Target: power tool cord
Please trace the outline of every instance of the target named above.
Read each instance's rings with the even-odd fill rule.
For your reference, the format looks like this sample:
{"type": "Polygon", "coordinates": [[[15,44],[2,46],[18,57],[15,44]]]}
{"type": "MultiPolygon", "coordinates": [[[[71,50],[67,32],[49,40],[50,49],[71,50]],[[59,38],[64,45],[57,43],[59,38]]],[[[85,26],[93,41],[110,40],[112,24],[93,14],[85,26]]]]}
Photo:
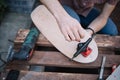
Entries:
{"type": "Polygon", "coordinates": [[[0,52],[0,61],[4,64],[0,65],[0,68],[5,67],[3,66],[7,64],[7,62],[6,61],[2,59],[2,54],[4,53],[8,53],[6,52],[0,52]]]}

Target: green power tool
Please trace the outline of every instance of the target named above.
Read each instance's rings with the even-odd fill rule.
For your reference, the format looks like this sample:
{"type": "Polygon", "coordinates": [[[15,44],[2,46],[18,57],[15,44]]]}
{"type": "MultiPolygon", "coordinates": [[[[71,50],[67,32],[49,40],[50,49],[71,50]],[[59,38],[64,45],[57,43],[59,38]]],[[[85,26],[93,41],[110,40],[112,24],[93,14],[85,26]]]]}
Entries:
{"type": "Polygon", "coordinates": [[[10,46],[8,51],[7,62],[14,60],[29,60],[32,56],[35,45],[40,33],[38,29],[36,27],[32,27],[30,30],[30,31],[24,41],[21,47],[18,51],[19,52],[15,52],[15,49],[14,51],[13,46],[10,46]]]}

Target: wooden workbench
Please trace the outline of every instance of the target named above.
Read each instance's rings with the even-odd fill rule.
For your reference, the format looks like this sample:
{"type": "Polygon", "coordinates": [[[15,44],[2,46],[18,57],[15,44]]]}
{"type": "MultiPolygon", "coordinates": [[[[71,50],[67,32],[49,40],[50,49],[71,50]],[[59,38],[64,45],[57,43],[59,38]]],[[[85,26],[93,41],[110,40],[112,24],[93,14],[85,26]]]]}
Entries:
{"type": "MultiPolygon", "coordinates": [[[[96,80],[98,77],[102,59],[103,56],[106,56],[105,69],[104,74],[104,78],[107,78],[111,73],[113,64],[119,65],[120,63],[120,44],[119,46],[120,40],[120,36],[116,36],[100,35],[97,34],[95,38],[95,40],[97,43],[99,50],[99,55],[97,59],[93,62],[88,64],[83,64],[72,61],[71,61],[66,57],[59,52],[41,33],[39,37],[39,38],[36,44],[36,47],[32,58],[28,61],[14,61],[9,64],[6,68],[9,69],[15,69],[20,70],[19,80],[55,80],[96,80]],[[41,72],[29,71],[29,66],[41,66],[50,67],[54,67],[58,69],[57,71],[53,71],[49,72],[45,71],[46,72],[41,72]]],[[[21,30],[23,29],[19,30],[15,40],[15,49],[19,49],[29,31],[30,30],[21,30]]]]}

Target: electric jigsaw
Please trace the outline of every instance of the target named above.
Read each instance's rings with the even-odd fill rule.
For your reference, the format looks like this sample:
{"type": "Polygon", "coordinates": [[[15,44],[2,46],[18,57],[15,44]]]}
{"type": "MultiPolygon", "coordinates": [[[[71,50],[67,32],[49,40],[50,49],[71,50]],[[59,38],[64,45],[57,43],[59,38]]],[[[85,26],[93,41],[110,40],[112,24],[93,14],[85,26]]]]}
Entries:
{"type": "Polygon", "coordinates": [[[26,37],[20,49],[16,52],[14,51],[13,46],[10,46],[8,51],[7,62],[14,60],[29,60],[32,56],[35,45],[36,42],[38,38],[40,33],[38,29],[36,27],[32,27],[26,37]]]}

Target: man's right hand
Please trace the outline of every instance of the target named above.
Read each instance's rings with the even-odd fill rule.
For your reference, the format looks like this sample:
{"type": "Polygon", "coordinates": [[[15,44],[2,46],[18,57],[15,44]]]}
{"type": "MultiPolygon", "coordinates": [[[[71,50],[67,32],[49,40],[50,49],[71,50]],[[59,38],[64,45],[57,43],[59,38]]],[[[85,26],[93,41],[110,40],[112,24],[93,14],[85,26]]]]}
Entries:
{"type": "Polygon", "coordinates": [[[60,20],[58,22],[59,26],[61,30],[61,31],[63,34],[66,40],[71,41],[81,41],[79,40],[85,36],[84,31],[85,31],[82,27],[78,21],[70,16],[66,17],[65,16],[60,20]]]}

